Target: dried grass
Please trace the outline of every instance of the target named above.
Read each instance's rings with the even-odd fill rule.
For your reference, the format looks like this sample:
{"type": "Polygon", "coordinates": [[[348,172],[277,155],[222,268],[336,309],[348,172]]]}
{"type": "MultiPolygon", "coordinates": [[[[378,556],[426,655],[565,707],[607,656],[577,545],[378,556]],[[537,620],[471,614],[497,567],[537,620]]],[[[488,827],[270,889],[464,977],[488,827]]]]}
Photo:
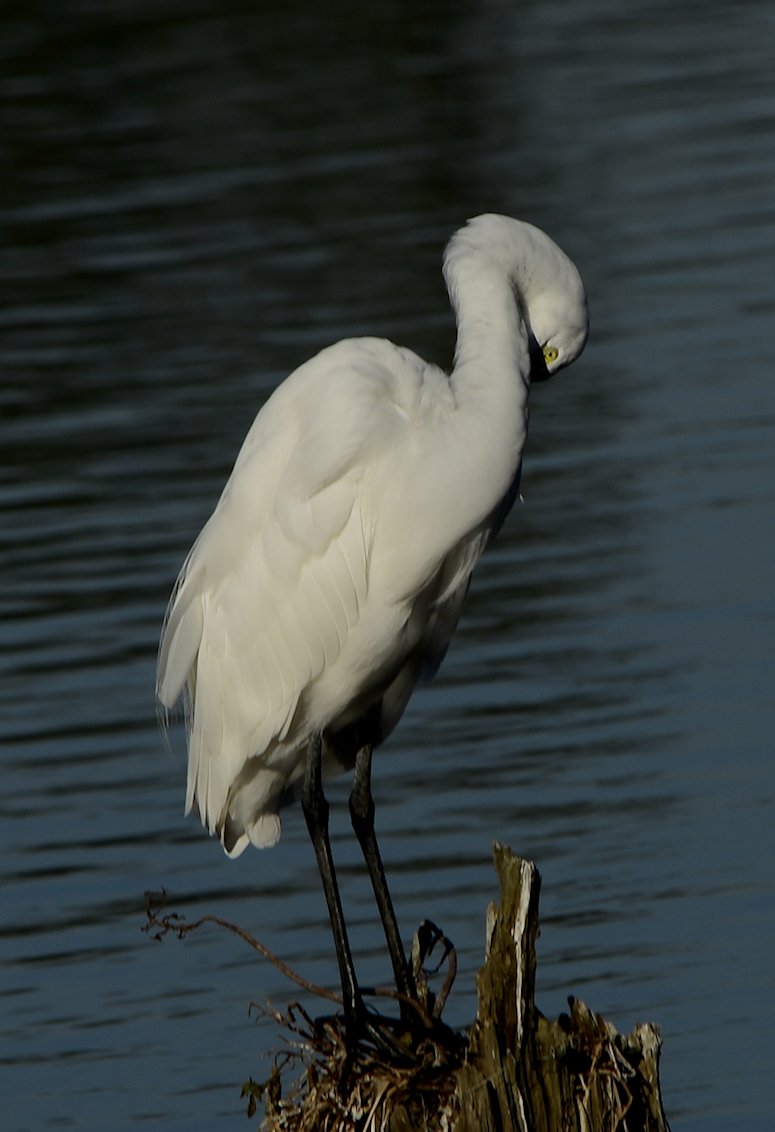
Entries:
{"type": "Polygon", "coordinates": [[[347,1041],[342,1016],[314,1019],[296,1003],[283,1012],[265,1009],[284,1031],[286,1049],[276,1056],[270,1079],[260,1085],[251,1080],[242,1089],[249,1098],[249,1116],[256,1111],[257,1102],[263,1100],[266,1112],[261,1132],[400,1132],[419,1128],[447,1132],[454,1124],[456,1071],[463,1060],[464,1040],[440,1024],[433,1033],[417,1037],[402,1029],[398,1022],[370,1012],[371,1027],[384,1032],[385,1044],[363,1039],[354,1044],[347,1041]],[[289,1069],[297,1070],[285,1094],[283,1080],[289,1069]]]}

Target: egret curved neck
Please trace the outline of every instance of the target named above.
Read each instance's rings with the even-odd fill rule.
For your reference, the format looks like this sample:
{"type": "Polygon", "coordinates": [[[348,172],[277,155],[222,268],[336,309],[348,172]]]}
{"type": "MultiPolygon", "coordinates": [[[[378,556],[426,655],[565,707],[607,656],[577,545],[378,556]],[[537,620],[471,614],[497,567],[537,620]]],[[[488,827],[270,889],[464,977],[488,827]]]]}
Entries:
{"type": "Polygon", "coordinates": [[[462,493],[474,512],[482,515],[511,492],[519,471],[522,450],[526,436],[530,365],[527,332],[510,277],[501,264],[470,253],[451,256],[445,264],[445,277],[458,324],[455,364],[450,379],[455,398],[459,430],[459,481],[462,493]]]}

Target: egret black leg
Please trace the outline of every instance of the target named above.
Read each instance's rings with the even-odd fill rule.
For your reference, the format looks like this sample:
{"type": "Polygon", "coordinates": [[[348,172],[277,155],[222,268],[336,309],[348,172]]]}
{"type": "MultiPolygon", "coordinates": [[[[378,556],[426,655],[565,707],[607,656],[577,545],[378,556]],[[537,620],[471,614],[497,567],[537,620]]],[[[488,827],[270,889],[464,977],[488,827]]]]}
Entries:
{"type": "MultiPolygon", "coordinates": [[[[407,963],[374,829],[375,808],[371,791],[372,746],[367,745],[358,750],[349,805],[353,828],[362,850],[370,877],[378,909],[385,933],[397,988],[400,993],[410,998],[417,998],[411,969],[407,963]]],[[[402,1004],[401,1010],[402,1016],[407,1017],[407,1008],[402,1004]]]]}
{"type": "Polygon", "coordinates": [[[334,867],[328,832],[329,807],[323,791],[321,770],[322,752],[322,738],[318,735],[310,743],[307,755],[307,763],[301,801],[305,818],[316,856],[332,928],[342,984],[344,1012],[347,1026],[353,1039],[357,1034],[365,1013],[363,1002],[357,983],[334,867]]]}

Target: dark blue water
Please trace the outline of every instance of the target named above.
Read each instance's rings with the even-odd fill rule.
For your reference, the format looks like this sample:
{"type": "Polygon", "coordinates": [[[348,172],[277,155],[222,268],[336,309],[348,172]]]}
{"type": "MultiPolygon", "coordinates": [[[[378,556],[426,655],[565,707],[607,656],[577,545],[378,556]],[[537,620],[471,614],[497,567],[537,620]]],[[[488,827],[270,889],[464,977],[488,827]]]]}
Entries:
{"type": "MultiPolygon", "coordinates": [[[[456,942],[461,969],[447,1018],[461,1024],[474,1013],[473,975],[481,960],[485,906],[497,889],[488,858],[494,838],[535,860],[544,875],[538,1005],[555,1014],[573,992],[625,1029],[644,1019],[662,1026],[664,1099],[675,1131],[775,1127],[768,1077],[775,924],[775,775],[773,771],[773,309],[775,305],[775,90],[770,67],[775,18],[770,4],[594,2],[347,5],[31,3],[0,12],[2,258],[0,318],[0,738],[2,742],[2,1128],[226,1128],[244,1123],[239,1084],[268,1072],[274,1031],[247,1014],[250,1001],[286,1003],[296,992],[238,941],[212,929],[158,945],[142,933],[145,889],[166,887],[177,910],[235,918],[311,979],[333,986],[337,975],[315,868],[299,813],[289,813],[279,847],[229,863],[193,820],[183,821],[184,762],[165,753],[156,728],[152,689],[157,638],[169,591],[185,552],[213,506],[252,416],[276,382],[319,347],[347,334],[382,333],[447,364],[454,332],[438,270],[443,243],[463,218],[500,210],[541,224],[577,259],[589,289],[593,335],[575,368],[534,392],[522,503],[481,566],[455,643],[436,682],[418,695],[375,767],[378,826],[404,933],[430,914],[456,942]]],[[[333,787],[334,844],[363,980],[388,979],[380,931],[346,819],[346,781],[333,787]]]]}

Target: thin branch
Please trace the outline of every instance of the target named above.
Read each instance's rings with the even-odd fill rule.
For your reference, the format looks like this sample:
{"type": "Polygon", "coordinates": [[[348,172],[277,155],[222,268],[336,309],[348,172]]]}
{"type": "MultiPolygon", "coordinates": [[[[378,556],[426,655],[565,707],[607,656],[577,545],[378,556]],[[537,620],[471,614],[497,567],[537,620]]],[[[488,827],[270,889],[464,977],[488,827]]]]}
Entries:
{"type": "Polygon", "coordinates": [[[186,922],[185,918],[176,913],[160,915],[166,903],[166,889],[159,892],[145,891],[147,921],[142,930],[146,932],[156,929],[152,938],[160,941],[168,932],[173,932],[181,939],[191,932],[208,923],[213,923],[235,934],[261,955],[272,963],[285,977],[310,993],[341,1005],[342,1001],[341,995],[313,983],[297,973],[261,942],[248,932],[233,922],[211,914],[206,915],[191,923],[186,922]]]}

